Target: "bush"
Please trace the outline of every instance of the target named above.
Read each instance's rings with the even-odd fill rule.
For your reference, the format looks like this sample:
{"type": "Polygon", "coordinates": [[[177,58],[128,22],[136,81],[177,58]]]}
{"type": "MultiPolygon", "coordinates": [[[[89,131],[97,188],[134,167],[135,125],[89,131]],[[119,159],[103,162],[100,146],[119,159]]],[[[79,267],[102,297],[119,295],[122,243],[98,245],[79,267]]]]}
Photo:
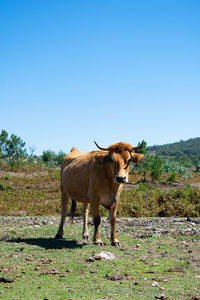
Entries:
{"type": "Polygon", "coordinates": [[[189,185],[184,189],[166,190],[162,190],[155,188],[148,188],[142,191],[139,187],[137,190],[132,190],[127,192],[123,192],[119,204],[118,215],[125,217],[168,217],[172,216],[187,217],[187,216],[194,217],[200,217],[200,189],[194,189],[189,185]]]}
{"type": "Polygon", "coordinates": [[[173,171],[167,179],[168,182],[173,183],[171,182],[176,182],[178,177],[177,173],[174,172],[173,171]]]}
{"type": "Polygon", "coordinates": [[[157,154],[156,155],[152,157],[152,160],[150,169],[150,173],[153,180],[157,180],[161,177],[160,176],[163,172],[163,161],[161,157],[157,154]]]}
{"type": "Polygon", "coordinates": [[[57,154],[53,151],[49,150],[45,151],[43,151],[43,153],[41,157],[42,162],[43,162],[49,166],[50,167],[60,166],[66,154],[65,153],[61,151],[57,154]]]}

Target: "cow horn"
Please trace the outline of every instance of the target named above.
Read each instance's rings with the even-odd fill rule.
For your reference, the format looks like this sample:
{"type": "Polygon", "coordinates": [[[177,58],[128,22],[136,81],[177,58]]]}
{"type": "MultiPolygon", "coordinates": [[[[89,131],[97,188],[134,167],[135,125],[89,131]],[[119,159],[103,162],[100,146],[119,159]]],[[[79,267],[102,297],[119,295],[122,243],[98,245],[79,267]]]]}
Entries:
{"type": "Polygon", "coordinates": [[[99,146],[96,142],[97,141],[94,141],[95,145],[101,150],[106,151],[108,151],[108,148],[103,148],[99,146]]]}
{"type": "Polygon", "coordinates": [[[142,148],[144,144],[144,140],[143,140],[140,146],[134,147],[133,146],[132,150],[138,150],[142,148]]]}

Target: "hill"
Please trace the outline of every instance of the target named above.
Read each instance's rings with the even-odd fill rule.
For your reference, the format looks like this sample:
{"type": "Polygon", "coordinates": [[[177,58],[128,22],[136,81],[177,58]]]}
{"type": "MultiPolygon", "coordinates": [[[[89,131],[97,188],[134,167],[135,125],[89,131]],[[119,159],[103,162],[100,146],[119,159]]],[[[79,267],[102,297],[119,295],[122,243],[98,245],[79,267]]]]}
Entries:
{"type": "Polygon", "coordinates": [[[181,140],[181,141],[169,144],[159,145],[155,145],[151,147],[149,147],[150,152],[155,152],[161,155],[168,156],[176,156],[195,155],[200,155],[200,137],[196,137],[198,138],[192,138],[190,139],[185,141],[181,140]]]}

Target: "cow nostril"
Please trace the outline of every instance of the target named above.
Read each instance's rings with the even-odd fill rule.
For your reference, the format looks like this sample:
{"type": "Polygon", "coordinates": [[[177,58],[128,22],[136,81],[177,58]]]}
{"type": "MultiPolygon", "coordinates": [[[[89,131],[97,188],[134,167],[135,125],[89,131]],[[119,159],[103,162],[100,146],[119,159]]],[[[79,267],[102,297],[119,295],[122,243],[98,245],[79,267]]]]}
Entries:
{"type": "Polygon", "coordinates": [[[126,182],[126,176],[122,176],[116,175],[116,180],[118,183],[122,183],[126,182]]]}

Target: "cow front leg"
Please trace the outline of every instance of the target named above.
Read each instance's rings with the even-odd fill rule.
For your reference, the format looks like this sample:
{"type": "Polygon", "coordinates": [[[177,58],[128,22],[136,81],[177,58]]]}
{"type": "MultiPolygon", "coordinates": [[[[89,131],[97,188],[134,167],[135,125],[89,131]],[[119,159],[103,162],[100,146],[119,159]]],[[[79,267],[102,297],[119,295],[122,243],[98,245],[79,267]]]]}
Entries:
{"type": "Polygon", "coordinates": [[[94,244],[102,246],[104,246],[103,242],[102,244],[99,228],[99,224],[100,226],[101,220],[99,210],[99,201],[97,202],[98,201],[91,203],[91,210],[93,218],[94,228],[94,239],[93,237],[94,244]]]}
{"type": "Polygon", "coordinates": [[[111,208],[109,213],[109,217],[111,229],[111,245],[120,247],[120,244],[117,237],[116,230],[116,218],[118,203],[115,203],[111,208]]]}
{"type": "Polygon", "coordinates": [[[58,231],[55,237],[57,239],[63,238],[64,233],[64,229],[63,229],[65,221],[67,215],[69,199],[69,196],[65,194],[63,190],[61,188],[61,220],[58,231]]]}
{"type": "Polygon", "coordinates": [[[88,215],[89,207],[89,203],[83,203],[82,215],[83,217],[83,235],[82,233],[83,239],[85,239],[89,240],[90,236],[89,238],[88,227],[88,215]]]}

